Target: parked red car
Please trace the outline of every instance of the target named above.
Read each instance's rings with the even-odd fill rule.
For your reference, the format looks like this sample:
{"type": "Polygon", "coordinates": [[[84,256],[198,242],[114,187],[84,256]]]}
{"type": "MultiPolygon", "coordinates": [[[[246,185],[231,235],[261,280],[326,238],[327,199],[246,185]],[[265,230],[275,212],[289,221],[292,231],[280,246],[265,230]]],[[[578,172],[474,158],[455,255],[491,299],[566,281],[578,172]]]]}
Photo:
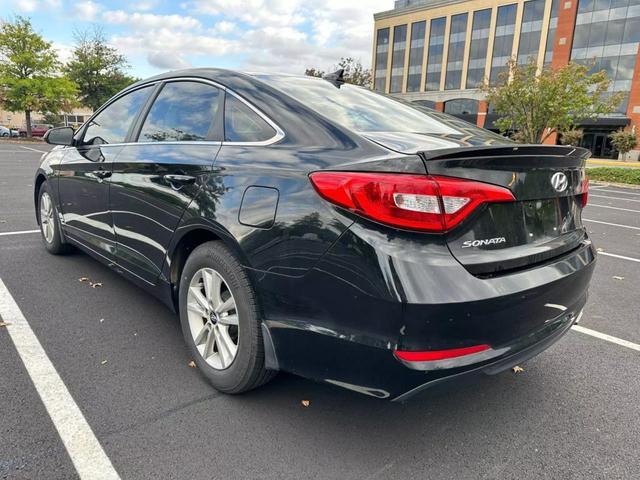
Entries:
{"type": "MultiPolygon", "coordinates": [[[[45,124],[32,124],[32,137],[43,137],[46,132],[53,127],[53,125],[45,124]]],[[[26,128],[20,128],[19,133],[20,137],[26,137],[27,133],[26,128]]]]}

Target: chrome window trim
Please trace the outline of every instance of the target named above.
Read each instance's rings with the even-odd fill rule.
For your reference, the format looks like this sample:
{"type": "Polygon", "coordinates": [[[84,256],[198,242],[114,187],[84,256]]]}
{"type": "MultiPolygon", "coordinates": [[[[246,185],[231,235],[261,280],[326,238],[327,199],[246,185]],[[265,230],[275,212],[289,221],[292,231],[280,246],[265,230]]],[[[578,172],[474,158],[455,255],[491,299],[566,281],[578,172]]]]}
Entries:
{"type": "Polygon", "coordinates": [[[232,95],[243,103],[272,127],[276,133],[273,137],[263,141],[247,142],[212,141],[208,140],[198,141],[179,141],[157,142],[130,142],[98,145],[101,147],[110,147],[134,145],[213,145],[222,146],[226,145],[231,146],[267,146],[278,142],[286,136],[283,130],[270,118],[260,110],[244,98],[229,88],[212,80],[198,77],[176,77],[163,80],[154,80],[138,85],[134,88],[122,92],[113,97],[87,120],[87,124],[109,106],[123,96],[142,88],[155,85],[159,83],[170,83],[182,81],[192,81],[211,85],[223,91],[228,94],[232,95]]]}
{"type": "Polygon", "coordinates": [[[222,141],[222,145],[237,146],[267,146],[275,143],[281,140],[285,137],[284,131],[273,121],[256,107],[241,96],[232,90],[228,89],[225,92],[230,94],[242,102],[274,129],[275,135],[269,139],[263,141],[249,142],[234,142],[222,141]]]}

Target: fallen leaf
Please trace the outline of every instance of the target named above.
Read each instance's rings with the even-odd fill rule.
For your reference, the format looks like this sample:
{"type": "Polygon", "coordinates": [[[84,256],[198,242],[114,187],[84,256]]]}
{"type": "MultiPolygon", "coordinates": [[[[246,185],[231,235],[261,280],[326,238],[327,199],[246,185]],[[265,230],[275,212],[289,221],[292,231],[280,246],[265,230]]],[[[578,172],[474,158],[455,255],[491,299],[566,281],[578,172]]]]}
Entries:
{"type": "Polygon", "coordinates": [[[619,276],[613,276],[612,278],[615,280],[620,280],[620,281],[624,280],[625,277],[619,276]]]}
{"type": "Polygon", "coordinates": [[[107,362],[107,360],[103,360],[101,363],[101,365],[105,365],[107,362]]]}
{"type": "Polygon", "coordinates": [[[0,327],[5,327],[11,325],[11,323],[7,322],[0,321],[0,327]]]}
{"type": "Polygon", "coordinates": [[[85,282],[89,281],[89,278],[85,277],[81,277],[77,280],[80,282],[85,282]]]}
{"type": "Polygon", "coordinates": [[[513,366],[512,369],[513,373],[520,373],[524,372],[524,368],[523,368],[520,366],[513,366]]]}
{"type": "Polygon", "coordinates": [[[189,362],[188,365],[191,368],[196,368],[196,364],[193,360],[189,362]]]}
{"type": "Polygon", "coordinates": [[[97,288],[102,287],[102,283],[98,282],[96,282],[94,283],[90,282],[90,286],[93,288],[97,288]]]}
{"type": "Polygon", "coordinates": [[[303,407],[309,407],[310,405],[310,401],[308,400],[302,400],[301,403],[303,407]]]}

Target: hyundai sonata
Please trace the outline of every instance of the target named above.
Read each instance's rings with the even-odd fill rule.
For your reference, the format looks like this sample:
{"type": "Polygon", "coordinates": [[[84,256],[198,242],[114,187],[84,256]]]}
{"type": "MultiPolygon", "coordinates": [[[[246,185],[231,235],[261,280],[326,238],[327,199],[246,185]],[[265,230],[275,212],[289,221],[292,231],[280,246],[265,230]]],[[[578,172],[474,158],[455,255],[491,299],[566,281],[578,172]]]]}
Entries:
{"type": "Polygon", "coordinates": [[[67,126],[48,131],[47,141],[58,146],[45,156],[36,174],[34,200],[45,249],[57,255],[77,246],[161,299],[179,315],[185,340],[199,369],[220,392],[239,393],[257,387],[282,370],[378,397],[403,400],[420,391],[449,379],[501,372],[539,353],[563,335],[579,319],[595,264],[595,251],[582,224],[581,213],[587,201],[586,149],[563,146],[521,145],[450,116],[343,83],[341,71],[324,79],[273,74],[249,74],[213,69],[194,69],[169,73],[138,82],[112,98],[76,132],[67,126]]]}

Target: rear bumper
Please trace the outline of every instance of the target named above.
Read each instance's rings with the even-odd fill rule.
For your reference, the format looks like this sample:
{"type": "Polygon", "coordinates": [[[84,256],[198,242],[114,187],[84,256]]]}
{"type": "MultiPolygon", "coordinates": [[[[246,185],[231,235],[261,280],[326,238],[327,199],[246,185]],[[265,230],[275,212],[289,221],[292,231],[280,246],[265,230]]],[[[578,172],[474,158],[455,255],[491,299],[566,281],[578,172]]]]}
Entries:
{"type": "Polygon", "coordinates": [[[471,364],[469,369],[447,376],[426,382],[396,397],[392,401],[405,401],[428,388],[437,386],[445,382],[467,379],[482,375],[494,375],[511,368],[534,357],[548,348],[562,337],[582,315],[582,310],[577,315],[573,312],[562,315],[547,328],[526,339],[521,339],[503,348],[507,351],[497,359],[475,365],[471,364]]]}
{"type": "Polygon", "coordinates": [[[544,350],[566,332],[584,307],[589,283],[595,266],[595,250],[589,241],[570,253],[549,263],[517,273],[489,279],[480,279],[467,272],[451,255],[446,246],[436,239],[429,244],[410,235],[391,236],[387,232],[364,229],[348,231],[310,272],[301,277],[275,276],[262,272],[254,278],[280,369],[378,397],[403,400],[425,389],[449,380],[506,369],[544,350]],[[466,364],[442,364],[437,368],[420,369],[408,367],[394,356],[394,350],[419,351],[451,349],[487,344],[491,347],[491,356],[478,356],[466,364]]]}

